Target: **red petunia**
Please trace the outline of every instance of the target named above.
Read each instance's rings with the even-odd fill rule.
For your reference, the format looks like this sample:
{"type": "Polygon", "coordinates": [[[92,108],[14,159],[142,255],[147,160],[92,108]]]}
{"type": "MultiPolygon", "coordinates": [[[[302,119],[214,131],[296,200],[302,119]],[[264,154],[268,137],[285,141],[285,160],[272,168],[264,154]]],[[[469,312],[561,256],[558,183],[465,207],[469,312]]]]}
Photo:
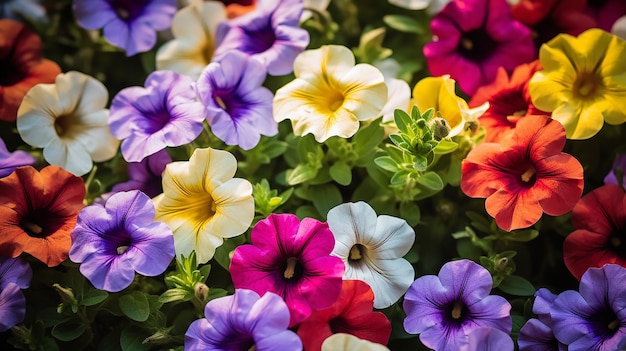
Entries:
{"type": "Polygon", "coordinates": [[[608,184],[595,189],[583,197],[573,208],[571,220],[576,230],[565,238],[563,251],[565,264],[571,273],[579,280],[587,269],[591,267],[601,267],[606,264],[616,264],[626,267],[626,193],[623,188],[615,184],[608,184]]]}
{"type": "Polygon", "coordinates": [[[523,117],[531,115],[550,115],[550,113],[542,111],[536,108],[532,102],[528,88],[528,84],[534,73],[542,69],[538,59],[530,63],[517,66],[509,79],[509,76],[504,68],[500,67],[495,79],[491,84],[481,87],[472,98],[468,104],[472,107],[477,107],[489,101],[489,108],[479,119],[479,124],[486,129],[485,142],[497,142],[501,140],[509,133],[513,131],[518,120],[523,117]]]}
{"type": "Polygon", "coordinates": [[[82,178],[75,176],[61,168],[56,166],[49,166],[44,168],[39,172],[31,166],[18,167],[12,174],[0,180],[0,248],[0,256],[16,257],[25,252],[40,260],[50,267],[58,265],[66,259],[71,245],[70,233],[75,227],[78,214],[84,206],[85,187],[82,178]]]}
{"type": "Polygon", "coordinates": [[[301,323],[297,332],[301,339],[305,350],[310,351],[319,351],[324,340],[335,333],[344,333],[354,335],[362,339],[385,345],[389,340],[391,332],[391,323],[382,312],[373,312],[374,293],[368,284],[359,280],[344,280],[339,297],[333,305],[325,309],[313,311],[310,317],[301,323]]]}
{"type": "Polygon", "coordinates": [[[500,143],[483,143],[476,146],[468,155],[462,164],[461,190],[468,196],[475,198],[486,198],[485,206],[488,213],[495,218],[497,226],[507,231],[531,226],[539,220],[544,212],[549,215],[554,216],[565,214],[572,209],[581,196],[583,187],[583,168],[575,157],[562,152],[566,140],[564,127],[558,122],[546,116],[529,116],[519,120],[513,133],[500,143]]]}
{"type": "Polygon", "coordinates": [[[61,71],[60,67],[54,62],[41,57],[42,45],[40,38],[34,33],[22,24],[9,19],[0,19],[0,120],[11,122],[16,120],[17,110],[25,94],[35,85],[41,83],[53,83],[56,77],[61,71]]]}

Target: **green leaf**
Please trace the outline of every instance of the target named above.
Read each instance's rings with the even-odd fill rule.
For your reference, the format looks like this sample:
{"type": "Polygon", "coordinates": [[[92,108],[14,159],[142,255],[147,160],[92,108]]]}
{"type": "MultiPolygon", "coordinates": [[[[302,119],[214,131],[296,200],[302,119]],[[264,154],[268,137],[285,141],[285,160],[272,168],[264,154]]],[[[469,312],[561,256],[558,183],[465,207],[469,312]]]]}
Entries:
{"type": "Polygon", "coordinates": [[[417,171],[422,172],[426,170],[428,165],[428,158],[422,155],[416,155],[414,159],[413,166],[417,171]]]}
{"type": "Polygon", "coordinates": [[[331,178],[336,182],[341,185],[347,186],[351,183],[352,179],[352,171],[350,167],[345,162],[341,161],[337,161],[331,166],[329,170],[331,178]]]}
{"type": "Polygon", "coordinates": [[[539,231],[534,229],[525,229],[523,230],[515,230],[510,233],[505,234],[505,237],[507,240],[519,242],[526,242],[530,241],[534,239],[539,236],[539,231]]]}
{"type": "Polygon", "coordinates": [[[223,244],[217,248],[215,253],[214,258],[225,270],[229,271],[230,261],[230,255],[233,250],[238,246],[245,243],[246,239],[244,235],[240,235],[232,238],[224,239],[223,244]]]}
{"type": "Polygon", "coordinates": [[[384,23],[390,27],[394,29],[402,32],[418,34],[423,34],[424,30],[420,24],[416,19],[407,16],[401,15],[385,15],[383,18],[384,23]]]}
{"type": "Polygon", "coordinates": [[[421,175],[421,176],[417,178],[417,182],[429,189],[436,190],[442,190],[444,185],[443,182],[437,173],[433,172],[428,172],[421,175]]]}
{"type": "Polygon", "coordinates": [[[353,136],[352,141],[354,145],[354,149],[357,154],[361,157],[365,157],[371,152],[383,141],[385,137],[385,133],[383,128],[381,127],[380,122],[381,119],[377,119],[359,129],[357,133],[353,136]]]}
{"type": "Polygon", "coordinates": [[[454,151],[458,148],[458,143],[446,140],[441,140],[434,149],[433,151],[437,154],[441,155],[453,152],[454,151]]]}
{"type": "Polygon", "coordinates": [[[504,292],[512,295],[521,296],[532,296],[536,290],[532,284],[527,280],[523,277],[514,275],[510,275],[503,279],[498,288],[504,292]]]}
{"type": "Polygon", "coordinates": [[[409,127],[412,123],[411,117],[404,111],[399,109],[394,110],[394,120],[396,124],[396,125],[401,132],[408,133],[410,129],[409,127]]]}
{"type": "Polygon", "coordinates": [[[325,218],[329,210],[338,205],[342,202],[342,197],[340,192],[334,184],[324,184],[311,187],[312,191],[312,197],[313,203],[318,212],[325,218]]]}
{"type": "Polygon", "coordinates": [[[59,340],[64,341],[69,341],[74,340],[80,337],[85,331],[87,327],[80,319],[76,318],[72,318],[65,320],[54,326],[51,332],[53,336],[59,340]]]}
{"type": "Polygon", "coordinates": [[[383,156],[379,157],[376,157],[374,161],[376,165],[383,169],[393,172],[395,172],[401,169],[395,160],[389,156],[383,156]]]}
{"type": "Polygon", "coordinates": [[[120,344],[123,351],[148,351],[151,349],[151,345],[147,344],[143,344],[143,340],[150,336],[140,332],[141,329],[137,329],[136,327],[128,327],[121,331],[120,340],[120,344]]]}
{"type": "Polygon", "coordinates": [[[90,289],[90,290],[86,292],[83,296],[81,303],[82,305],[86,306],[90,306],[95,305],[103,301],[107,298],[109,294],[105,291],[96,289],[90,289]]]}
{"type": "Polygon", "coordinates": [[[296,185],[305,182],[314,178],[317,174],[318,170],[315,168],[307,164],[299,164],[293,169],[287,170],[286,175],[286,179],[289,185],[296,185]]]}
{"type": "Polygon", "coordinates": [[[193,292],[180,288],[173,288],[169,289],[159,296],[159,301],[162,303],[168,303],[178,301],[187,301],[193,298],[193,292]]]}
{"type": "Polygon", "coordinates": [[[405,219],[410,226],[415,226],[419,223],[420,219],[420,210],[418,206],[415,202],[402,202],[400,205],[400,216],[405,219]]]}
{"type": "Polygon", "coordinates": [[[143,322],[147,320],[150,313],[150,305],[147,296],[143,293],[138,291],[134,291],[129,294],[123,296],[119,300],[119,306],[121,310],[127,317],[131,319],[139,322],[143,322]]]}
{"type": "Polygon", "coordinates": [[[400,185],[405,185],[410,174],[411,173],[405,170],[402,170],[395,173],[390,180],[390,184],[395,186],[400,185]]]}

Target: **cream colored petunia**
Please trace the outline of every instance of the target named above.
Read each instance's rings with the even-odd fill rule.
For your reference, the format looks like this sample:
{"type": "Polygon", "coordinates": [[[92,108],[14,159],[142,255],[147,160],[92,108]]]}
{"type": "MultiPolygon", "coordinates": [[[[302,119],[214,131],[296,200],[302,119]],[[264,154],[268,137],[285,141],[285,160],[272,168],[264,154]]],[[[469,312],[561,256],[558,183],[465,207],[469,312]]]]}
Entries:
{"type": "Polygon", "coordinates": [[[224,238],[230,238],[242,234],[249,228],[254,216],[254,201],[252,197],[252,186],[247,180],[233,177],[236,171],[237,163],[235,157],[226,151],[208,148],[204,149],[196,149],[188,161],[179,161],[168,164],[163,175],[163,193],[153,199],[156,210],[155,220],[167,223],[174,232],[176,254],[188,256],[194,249],[199,263],[205,263],[212,258],[217,247],[221,246],[224,238]]]}
{"type": "Polygon", "coordinates": [[[195,79],[199,77],[202,71],[211,61],[215,48],[215,35],[218,24],[226,19],[226,13],[224,5],[218,1],[210,1],[192,0],[187,6],[179,10],[174,16],[171,29],[174,39],[161,46],[157,52],[156,59],[156,66],[158,70],[170,70],[187,75],[195,79]]]}
{"type": "Polygon", "coordinates": [[[355,64],[355,57],[347,47],[336,45],[325,45],[320,48],[303,52],[295,59],[294,66],[295,79],[278,90],[273,103],[274,117],[277,122],[287,119],[291,120],[294,134],[299,136],[311,133],[319,143],[333,136],[348,138],[354,135],[359,127],[359,121],[365,121],[378,117],[387,100],[387,88],[382,73],[370,64],[355,64]]]}
{"type": "Polygon", "coordinates": [[[325,339],[322,344],[321,351],[390,351],[386,346],[361,339],[354,335],[343,333],[336,333],[325,339]]]}
{"type": "Polygon", "coordinates": [[[113,158],[117,152],[120,142],[111,133],[108,126],[109,111],[105,108],[108,98],[107,89],[101,82],[80,72],[72,71],[57,76],[54,84],[39,84],[30,89],[20,105],[16,122],[18,131],[22,139],[31,146],[43,148],[43,156],[48,163],[59,166],[79,177],[91,171],[94,162],[102,162],[113,158]]]}

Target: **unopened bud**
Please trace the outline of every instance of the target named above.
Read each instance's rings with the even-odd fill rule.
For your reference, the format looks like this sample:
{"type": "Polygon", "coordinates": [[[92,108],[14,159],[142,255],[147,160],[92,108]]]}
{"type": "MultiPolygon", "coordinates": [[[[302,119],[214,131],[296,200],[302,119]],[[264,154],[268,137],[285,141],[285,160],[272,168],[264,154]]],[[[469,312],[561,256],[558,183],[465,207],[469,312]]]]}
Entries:
{"type": "Polygon", "coordinates": [[[496,264],[498,270],[504,269],[507,265],[509,260],[507,257],[503,257],[499,259],[496,264]]]}
{"type": "Polygon", "coordinates": [[[61,286],[57,283],[56,283],[52,285],[59,294],[63,303],[72,305],[71,304],[75,301],[75,296],[71,288],[65,288],[61,286]]]}
{"type": "Polygon", "coordinates": [[[202,302],[206,301],[207,298],[209,293],[209,288],[206,284],[202,283],[197,283],[194,287],[194,294],[197,299],[202,302]]]}
{"type": "Polygon", "coordinates": [[[166,332],[162,331],[158,331],[153,334],[142,341],[142,344],[144,344],[159,345],[167,343],[172,339],[170,337],[166,332]]]}

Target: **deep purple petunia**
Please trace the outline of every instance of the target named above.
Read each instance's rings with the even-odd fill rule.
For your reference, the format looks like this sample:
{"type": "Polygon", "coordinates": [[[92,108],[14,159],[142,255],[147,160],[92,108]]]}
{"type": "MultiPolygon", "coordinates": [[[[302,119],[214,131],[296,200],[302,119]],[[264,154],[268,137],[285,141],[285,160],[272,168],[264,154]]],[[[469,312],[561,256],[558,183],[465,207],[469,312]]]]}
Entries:
{"type": "Polygon", "coordinates": [[[222,22],[218,26],[216,34],[216,47],[213,57],[213,61],[220,61],[228,52],[236,50],[257,58],[267,67],[267,72],[272,75],[285,75],[292,72],[295,57],[303,51],[309,43],[309,35],[307,31],[299,27],[299,21],[303,8],[303,0],[257,0],[255,10],[236,18],[222,22]]]}
{"type": "Polygon", "coordinates": [[[73,9],[78,23],[82,28],[93,30],[103,28],[103,35],[109,43],[125,50],[128,57],[149,50],[156,44],[157,38],[156,31],[164,30],[170,27],[174,15],[177,10],[177,0],[74,0],[73,9]]]}
{"type": "Polygon", "coordinates": [[[166,150],[164,149],[144,158],[141,162],[128,162],[127,171],[129,178],[126,182],[115,184],[112,188],[112,192],[126,191],[131,190],[140,190],[148,196],[152,198],[163,192],[162,183],[162,175],[167,165],[172,162],[172,159],[166,150]]]}
{"type": "Polygon", "coordinates": [[[304,218],[301,223],[296,216],[291,214],[272,214],[257,223],[252,230],[251,237],[252,245],[242,245],[236,248],[231,259],[230,271],[235,288],[244,288],[253,290],[260,294],[271,292],[278,294],[285,300],[291,315],[290,326],[295,326],[308,317],[313,309],[322,309],[331,306],[338,297],[342,286],[342,278],[345,268],[343,261],[339,258],[330,255],[335,243],[334,237],[327,224],[311,218],[304,218]]]}
{"type": "Polygon", "coordinates": [[[569,351],[579,351],[596,350],[600,351],[619,350],[626,338],[626,268],[613,264],[608,264],[600,268],[589,268],[582,277],[579,287],[579,292],[571,290],[565,291],[559,294],[551,305],[550,310],[553,330],[558,340],[567,345],[569,351]]]}
{"type": "Polygon", "coordinates": [[[261,135],[274,136],[279,130],[273,116],[272,107],[273,95],[270,90],[262,86],[266,75],[265,67],[258,61],[236,51],[228,52],[219,62],[210,63],[203,71],[196,84],[196,89],[199,100],[204,106],[204,115],[215,135],[229,145],[237,145],[246,151],[258,145],[261,135]]]}
{"type": "Polygon", "coordinates": [[[23,294],[18,285],[14,283],[10,283],[1,289],[0,294],[0,332],[5,332],[24,320],[25,316],[25,306],[26,302],[23,294]]]}
{"type": "Polygon", "coordinates": [[[2,256],[0,256],[0,291],[10,284],[16,284],[21,289],[25,289],[29,287],[33,275],[32,270],[28,262],[19,257],[13,258],[2,256]]]}
{"type": "Polygon", "coordinates": [[[135,190],[115,193],[107,200],[104,206],[97,204],[86,207],[79,213],[76,228],[71,232],[72,246],[68,255],[73,262],[80,263],[80,271],[96,288],[112,292],[120,291],[129,286],[134,278],[135,272],[145,276],[154,276],[164,272],[175,255],[173,233],[165,223],[154,222],[155,210],[151,199],[142,192],[135,190]]]}
{"type": "Polygon", "coordinates": [[[551,293],[548,289],[543,288],[536,290],[532,312],[536,314],[538,318],[530,318],[520,330],[518,337],[518,344],[521,351],[567,351],[567,346],[559,342],[556,338],[552,329],[552,323],[550,315],[550,307],[558,295],[551,293]]]}
{"type": "Polygon", "coordinates": [[[290,318],[289,310],[281,297],[268,291],[261,298],[255,291],[244,289],[236,289],[234,295],[226,296],[209,301],[206,305],[204,312],[205,318],[192,322],[185,334],[185,351],[245,351],[252,350],[263,351],[302,350],[302,343],[298,336],[288,328],[290,318]]]}
{"type": "Polygon", "coordinates": [[[612,167],[611,171],[605,176],[604,181],[605,184],[619,184],[626,189],[626,154],[620,154],[615,157],[612,167]],[[618,180],[618,174],[621,177],[618,180]]]}
{"type": "Polygon", "coordinates": [[[433,76],[448,74],[459,83],[460,88],[468,95],[473,95],[480,86],[491,83],[495,77],[500,66],[510,72],[520,64],[529,62],[536,58],[534,43],[530,29],[512,18],[510,6],[505,0],[453,0],[438,14],[431,20],[430,27],[434,38],[432,42],[424,46],[423,53],[426,58],[429,70],[433,76]]]}
{"type": "Polygon", "coordinates": [[[13,172],[14,169],[21,166],[32,165],[35,161],[31,155],[24,151],[19,151],[9,152],[3,140],[0,137],[0,178],[5,177],[13,172]]]}
{"type": "Polygon", "coordinates": [[[122,141],[121,146],[122,155],[129,162],[138,162],[150,155],[167,147],[181,146],[192,141],[202,132],[203,124],[202,104],[196,101],[196,97],[192,87],[192,78],[172,71],[155,71],[148,76],[145,83],[145,87],[129,87],[122,90],[112,100],[110,111],[109,126],[113,135],[122,141]]]}
{"type": "Polygon", "coordinates": [[[439,272],[438,276],[432,275],[426,275],[415,280],[405,295],[403,307],[407,315],[404,321],[404,327],[407,332],[413,334],[419,334],[420,341],[426,346],[438,351],[451,350],[458,350],[468,345],[467,335],[473,330],[480,327],[494,328],[510,334],[512,327],[512,320],[510,314],[511,305],[503,297],[489,294],[492,287],[492,277],[486,269],[470,260],[463,259],[446,263],[439,272]]]}

